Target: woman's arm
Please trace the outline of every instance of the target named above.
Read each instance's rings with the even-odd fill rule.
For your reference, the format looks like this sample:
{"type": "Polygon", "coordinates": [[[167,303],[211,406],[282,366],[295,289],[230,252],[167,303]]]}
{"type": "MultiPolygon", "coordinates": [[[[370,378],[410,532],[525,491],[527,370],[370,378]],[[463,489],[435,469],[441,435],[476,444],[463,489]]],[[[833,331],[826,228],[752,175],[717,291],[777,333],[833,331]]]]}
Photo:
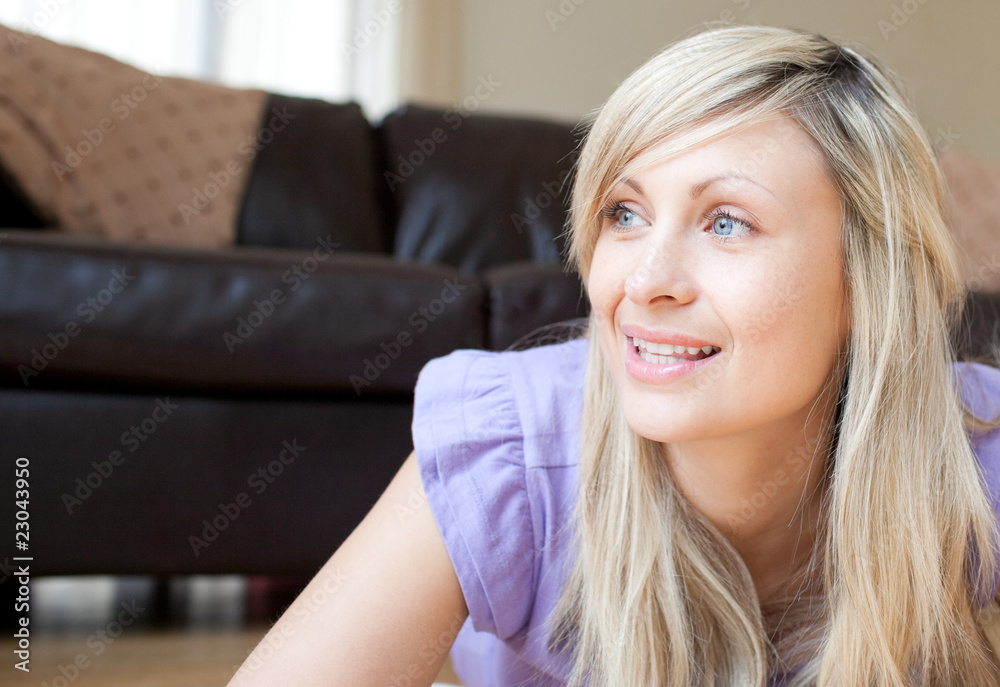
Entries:
{"type": "Polygon", "coordinates": [[[415,455],[411,454],[371,511],[277,622],[229,683],[230,687],[327,686],[406,685],[416,687],[432,684],[468,611],[457,577],[423,490],[415,455]]]}

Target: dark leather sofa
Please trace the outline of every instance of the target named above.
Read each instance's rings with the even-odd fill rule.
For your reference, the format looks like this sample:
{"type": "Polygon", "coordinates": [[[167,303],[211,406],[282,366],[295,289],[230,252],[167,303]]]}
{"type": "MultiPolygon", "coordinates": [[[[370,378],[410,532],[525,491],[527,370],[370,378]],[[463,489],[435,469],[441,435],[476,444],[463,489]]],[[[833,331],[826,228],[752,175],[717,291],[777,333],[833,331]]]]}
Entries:
{"type": "MultiPolygon", "coordinates": [[[[286,107],[298,124],[257,156],[245,191],[235,248],[206,251],[73,238],[45,226],[12,185],[0,183],[0,242],[0,463],[11,486],[15,457],[29,459],[32,574],[312,574],[369,510],[409,451],[413,385],[425,361],[463,346],[503,350],[542,325],[583,316],[587,307],[578,279],[564,269],[562,256],[567,184],[578,140],[571,127],[554,123],[407,107],[373,127],[354,106],[272,95],[265,112],[286,107]]],[[[981,354],[1000,320],[993,295],[974,294],[954,338],[964,358],[981,354]]],[[[13,534],[14,505],[7,485],[0,505],[4,536],[13,534]]]]}
{"type": "MultiPolygon", "coordinates": [[[[355,106],[272,95],[265,112],[277,106],[297,115],[296,125],[257,156],[244,195],[235,248],[207,251],[70,237],[44,225],[9,182],[0,189],[0,256],[0,454],[9,473],[16,456],[30,460],[30,550],[33,574],[311,574],[361,520],[411,449],[410,426],[414,380],[425,361],[463,347],[503,349],[542,325],[586,314],[578,278],[566,272],[561,257],[567,183],[577,142],[571,127],[555,123],[406,107],[372,126],[355,106]]],[[[0,500],[4,531],[14,533],[11,494],[0,500]]]]}

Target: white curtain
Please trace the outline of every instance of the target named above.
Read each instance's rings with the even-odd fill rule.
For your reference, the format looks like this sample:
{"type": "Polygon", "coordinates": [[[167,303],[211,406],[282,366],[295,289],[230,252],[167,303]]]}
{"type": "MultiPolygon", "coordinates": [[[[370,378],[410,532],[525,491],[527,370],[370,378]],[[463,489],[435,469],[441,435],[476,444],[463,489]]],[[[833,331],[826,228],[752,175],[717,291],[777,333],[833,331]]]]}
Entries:
{"type": "Polygon", "coordinates": [[[357,0],[351,30],[341,47],[342,57],[348,68],[350,87],[356,101],[362,104],[370,119],[377,119],[400,103],[400,60],[399,39],[408,3],[403,0],[394,3],[383,0],[357,0]]]}
{"type": "Polygon", "coordinates": [[[206,47],[210,41],[212,0],[172,0],[168,2],[140,0],[5,0],[0,6],[0,21],[10,27],[30,35],[37,34],[56,41],[76,45],[107,54],[141,68],[159,73],[204,78],[212,78],[212,67],[208,60],[210,52],[206,47]]]}
{"type": "Polygon", "coordinates": [[[236,6],[226,5],[226,0],[218,0],[215,5],[226,9],[211,19],[218,24],[213,27],[219,49],[213,74],[220,82],[241,87],[256,87],[277,92],[336,100],[350,99],[350,68],[340,49],[350,32],[355,0],[243,0],[236,6]]]}
{"type": "Polygon", "coordinates": [[[4,0],[0,6],[0,23],[29,34],[98,51],[152,72],[214,81],[236,87],[253,87],[281,93],[339,101],[356,100],[371,118],[375,120],[402,102],[413,101],[446,106],[456,103],[459,97],[461,0],[168,0],[4,0]]]}

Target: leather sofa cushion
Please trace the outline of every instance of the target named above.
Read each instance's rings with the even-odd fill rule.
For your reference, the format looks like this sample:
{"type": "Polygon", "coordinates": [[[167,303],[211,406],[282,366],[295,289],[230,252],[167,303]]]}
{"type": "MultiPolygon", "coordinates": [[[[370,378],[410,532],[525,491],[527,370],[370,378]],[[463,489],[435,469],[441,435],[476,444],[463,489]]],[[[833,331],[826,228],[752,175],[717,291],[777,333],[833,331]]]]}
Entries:
{"type": "Polygon", "coordinates": [[[0,385],[36,388],[112,388],[198,391],[208,393],[247,392],[259,394],[310,393],[361,395],[411,394],[419,371],[428,360],[459,348],[482,347],[484,339],[483,289],[480,281],[439,266],[400,262],[384,256],[330,252],[318,241],[313,251],[233,249],[210,252],[75,239],[34,232],[9,231],[0,258],[0,332],[0,385]]]}
{"type": "Polygon", "coordinates": [[[247,186],[239,222],[238,244],[312,249],[317,239],[330,235],[347,251],[385,253],[389,247],[385,216],[376,166],[377,150],[374,131],[357,103],[335,104],[315,99],[276,95],[269,95],[261,130],[266,131],[277,112],[291,120],[283,128],[254,147],[254,167],[247,186]]]}
{"type": "Polygon", "coordinates": [[[380,127],[383,149],[383,168],[379,178],[391,195],[395,217],[389,221],[395,228],[393,254],[400,259],[441,262],[467,273],[478,273],[495,265],[524,260],[553,264],[561,261],[563,224],[576,142],[571,126],[556,123],[482,115],[470,116],[463,110],[439,110],[408,106],[387,115],[380,127]]]}
{"type": "MultiPolygon", "coordinates": [[[[406,399],[370,401],[348,397],[314,399],[221,397],[151,392],[147,394],[108,394],[100,390],[26,392],[0,388],[0,412],[4,425],[0,445],[5,455],[31,457],[33,575],[102,574],[139,575],[213,574],[310,574],[319,568],[365,516],[413,447],[409,430],[413,405],[406,399]],[[232,504],[244,492],[252,503],[206,548],[188,539],[206,537],[204,522],[220,515],[219,504],[232,504]],[[305,450],[282,454],[286,443],[305,450]]],[[[14,523],[14,498],[0,499],[0,522],[14,523]]]]}

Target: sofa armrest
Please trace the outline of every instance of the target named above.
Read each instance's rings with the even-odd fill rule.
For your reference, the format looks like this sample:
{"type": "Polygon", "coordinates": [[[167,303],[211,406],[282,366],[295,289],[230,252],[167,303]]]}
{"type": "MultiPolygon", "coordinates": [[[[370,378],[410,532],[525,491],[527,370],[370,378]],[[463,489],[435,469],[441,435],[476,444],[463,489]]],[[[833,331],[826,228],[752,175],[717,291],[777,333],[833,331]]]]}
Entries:
{"type": "Polygon", "coordinates": [[[0,243],[0,385],[55,389],[89,384],[223,393],[253,390],[262,393],[411,393],[418,371],[427,360],[461,347],[482,347],[484,338],[483,291],[479,280],[439,266],[401,262],[384,256],[341,253],[321,238],[313,250],[235,248],[216,251],[187,250],[82,239],[58,235],[10,231],[0,243]]]}
{"type": "Polygon", "coordinates": [[[504,350],[538,329],[548,325],[586,316],[589,311],[589,303],[578,276],[560,263],[518,262],[488,270],[483,276],[489,299],[488,328],[488,347],[493,350],[504,350]]]}
{"type": "Polygon", "coordinates": [[[960,360],[981,361],[997,364],[1000,351],[1000,293],[972,292],[967,295],[962,312],[962,318],[951,334],[952,343],[956,352],[956,358],[960,360]]]}

